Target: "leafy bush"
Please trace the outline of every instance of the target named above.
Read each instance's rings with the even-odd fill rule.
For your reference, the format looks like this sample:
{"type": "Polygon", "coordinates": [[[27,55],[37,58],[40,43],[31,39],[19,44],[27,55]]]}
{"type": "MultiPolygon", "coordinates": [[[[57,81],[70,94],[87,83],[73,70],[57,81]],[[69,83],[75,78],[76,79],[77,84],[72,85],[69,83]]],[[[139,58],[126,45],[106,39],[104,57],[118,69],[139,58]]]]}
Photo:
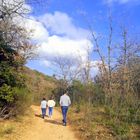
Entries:
{"type": "Polygon", "coordinates": [[[28,94],[23,91],[24,87],[26,90],[25,82],[25,78],[23,74],[21,69],[23,66],[23,60],[19,59],[20,58],[21,58],[17,52],[10,46],[5,43],[4,40],[3,41],[0,35],[0,56],[1,60],[0,65],[0,117],[7,118],[16,114],[17,114],[18,109],[19,111],[18,107],[20,108],[21,101],[25,101],[25,99],[27,95],[28,94]]]}

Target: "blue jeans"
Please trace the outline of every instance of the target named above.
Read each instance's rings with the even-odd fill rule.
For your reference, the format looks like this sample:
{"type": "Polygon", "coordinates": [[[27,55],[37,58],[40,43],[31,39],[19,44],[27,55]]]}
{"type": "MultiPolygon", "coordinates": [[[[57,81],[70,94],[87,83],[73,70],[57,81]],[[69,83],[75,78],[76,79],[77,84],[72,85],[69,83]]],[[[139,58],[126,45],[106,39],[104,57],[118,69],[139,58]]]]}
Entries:
{"type": "Polygon", "coordinates": [[[41,108],[42,112],[42,117],[44,118],[46,114],[46,108],[41,108]]]}
{"type": "Polygon", "coordinates": [[[66,125],[67,120],[66,122],[67,116],[68,106],[63,106],[61,107],[63,118],[63,123],[65,123],[66,125]]]}
{"type": "Polygon", "coordinates": [[[53,108],[54,107],[49,107],[49,116],[52,116],[53,108]]]}

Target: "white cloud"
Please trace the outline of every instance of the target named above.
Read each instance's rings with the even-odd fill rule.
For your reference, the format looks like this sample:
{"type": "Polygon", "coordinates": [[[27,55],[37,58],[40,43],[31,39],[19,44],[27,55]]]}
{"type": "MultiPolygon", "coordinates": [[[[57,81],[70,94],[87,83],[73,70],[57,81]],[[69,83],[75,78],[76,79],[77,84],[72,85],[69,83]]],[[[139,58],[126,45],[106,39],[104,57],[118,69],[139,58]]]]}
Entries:
{"type": "Polygon", "coordinates": [[[57,11],[53,14],[46,14],[42,16],[39,18],[41,22],[43,22],[50,31],[54,34],[61,35],[61,36],[65,36],[72,39],[81,39],[89,37],[89,31],[85,29],[78,27],[73,24],[73,19],[70,17],[65,13],[59,12],[57,11]]]}
{"type": "Polygon", "coordinates": [[[49,34],[47,30],[42,23],[38,21],[33,17],[30,16],[29,18],[25,18],[18,16],[17,18],[16,16],[13,20],[13,22],[17,25],[22,27],[26,29],[29,34],[31,34],[31,39],[35,40],[39,43],[41,43],[43,41],[47,41],[47,40],[49,36],[49,34]]]}
{"type": "Polygon", "coordinates": [[[80,40],[74,40],[64,37],[62,37],[54,35],[49,37],[47,42],[43,42],[39,48],[38,51],[40,55],[47,58],[48,59],[52,59],[52,57],[61,57],[59,56],[68,57],[75,58],[79,59],[80,56],[84,61],[86,59],[87,55],[87,46],[93,47],[92,46],[92,45],[90,41],[86,39],[80,40]]]}
{"type": "Polygon", "coordinates": [[[93,47],[91,41],[87,38],[89,38],[89,31],[83,28],[75,26],[71,17],[65,13],[60,12],[56,11],[54,14],[50,14],[50,13],[44,15],[40,17],[39,16],[39,21],[45,25],[46,29],[51,35],[48,36],[48,40],[46,41],[45,39],[41,44],[38,50],[40,56],[46,57],[46,58],[51,60],[54,57],[59,57],[59,56],[75,58],[79,59],[80,56],[83,59],[81,60],[85,60],[87,56],[87,47],[88,45],[91,49],[93,47]]]}
{"type": "MultiPolygon", "coordinates": [[[[91,52],[93,46],[92,42],[88,39],[89,35],[89,31],[83,28],[75,26],[73,22],[73,19],[66,14],[67,13],[56,12],[53,14],[46,14],[37,20],[35,18],[31,17],[32,21],[27,19],[21,23],[19,19],[20,24],[29,30],[34,30],[33,35],[33,39],[38,41],[39,46],[37,51],[41,60],[38,61],[39,68],[40,66],[45,67],[51,69],[53,65],[52,64],[54,58],[69,58],[79,61],[80,60],[81,65],[85,66],[84,65],[86,62],[88,53],[87,50],[89,48],[91,52]]],[[[97,62],[94,62],[90,63],[94,65],[94,66],[91,71],[95,74],[97,74],[98,69],[96,64],[95,63],[97,62]]]]}
{"type": "Polygon", "coordinates": [[[34,17],[30,17],[30,19],[24,19],[20,17],[18,19],[17,16],[14,22],[20,26],[25,27],[29,33],[32,29],[33,30],[33,34],[32,39],[37,41],[39,45],[38,52],[40,57],[44,57],[44,59],[49,59],[50,61],[53,57],[60,56],[75,58],[79,59],[80,56],[83,59],[81,60],[85,60],[87,56],[87,49],[88,45],[91,49],[93,47],[91,41],[88,39],[87,38],[89,35],[89,31],[85,29],[78,27],[75,26],[72,21],[72,18],[67,15],[67,14],[59,12],[55,12],[55,14],[53,15],[49,14],[45,14],[45,15],[39,18],[40,20],[35,19],[34,17]],[[47,19],[45,23],[44,17],[46,20],[46,15],[52,16],[54,22],[49,22],[47,19]],[[50,28],[54,31],[53,34],[51,33],[50,32],[50,28]],[[62,33],[64,34],[62,37],[62,33]],[[62,22],[62,26],[61,24],[62,22]]]}
{"type": "MultiPolygon", "coordinates": [[[[66,29],[64,36],[55,33],[55,31],[60,34],[61,30],[57,27],[54,25],[58,23],[56,22],[55,24],[51,25],[54,31],[54,35],[50,35],[49,28],[50,28],[50,24],[48,28],[48,25],[44,26],[45,23],[40,22],[42,21],[37,20],[33,17],[30,17],[30,19],[23,18],[19,17],[14,19],[14,22],[20,26],[21,26],[27,29],[28,32],[29,30],[29,33],[32,29],[33,31],[32,39],[37,41],[39,46],[38,50],[37,50],[40,57],[44,57],[44,59],[48,59],[51,61],[52,58],[55,57],[62,57],[60,56],[67,57],[75,58],[79,59],[80,56],[82,60],[86,60],[87,54],[87,49],[88,45],[91,49],[93,47],[91,41],[88,39],[87,38],[88,35],[86,36],[85,32],[88,34],[88,30],[81,28],[77,28],[72,22],[71,18],[67,15],[66,18],[67,19],[66,22],[67,22],[65,27],[66,29]],[[68,24],[68,21],[70,21],[70,24],[68,24]],[[70,31],[70,35],[69,33],[70,31]]],[[[59,11],[59,15],[66,15],[67,14],[61,13],[59,11]]],[[[61,28],[64,31],[63,27],[64,29],[63,25],[61,28]]],[[[58,18],[56,15],[56,19],[58,18]]],[[[63,20],[62,23],[64,22],[63,20]]]]}
{"type": "Polygon", "coordinates": [[[44,65],[46,67],[50,67],[51,65],[50,61],[46,60],[42,60],[44,61],[39,61],[40,65],[44,65]]]}
{"type": "Polygon", "coordinates": [[[40,22],[35,20],[35,18],[31,18],[31,20],[29,19],[24,21],[26,22],[23,23],[25,27],[28,31],[31,31],[32,29],[33,33],[32,39],[37,40],[41,43],[43,41],[47,41],[48,37],[49,37],[49,33],[48,32],[45,28],[43,24],[40,22]]]}

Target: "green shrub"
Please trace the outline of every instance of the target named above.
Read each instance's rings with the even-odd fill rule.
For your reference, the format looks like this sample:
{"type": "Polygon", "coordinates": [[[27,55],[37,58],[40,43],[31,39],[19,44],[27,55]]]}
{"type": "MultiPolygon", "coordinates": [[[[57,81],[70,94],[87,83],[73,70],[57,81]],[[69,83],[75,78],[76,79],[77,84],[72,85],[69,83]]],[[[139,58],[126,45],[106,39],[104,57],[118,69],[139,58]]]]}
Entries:
{"type": "Polygon", "coordinates": [[[127,135],[127,134],[130,130],[129,125],[126,123],[122,123],[118,125],[113,125],[116,127],[113,127],[115,132],[116,132],[117,135],[122,135],[120,136],[126,135],[127,135]]]}
{"type": "Polygon", "coordinates": [[[1,104],[2,107],[4,104],[13,102],[15,93],[12,87],[6,84],[3,84],[0,89],[0,101],[2,101],[1,104]],[[3,101],[3,105],[2,103],[3,101]]]}
{"type": "Polygon", "coordinates": [[[130,131],[130,125],[128,123],[122,122],[119,120],[113,118],[109,120],[108,120],[105,122],[107,126],[111,127],[111,128],[114,132],[116,136],[127,136],[127,135],[130,131]]]}
{"type": "Polygon", "coordinates": [[[0,67],[0,117],[7,118],[8,118],[16,113],[13,113],[18,110],[16,109],[14,109],[20,105],[17,105],[17,104],[23,100],[24,102],[24,96],[28,95],[21,91],[21,89],[25,88],[25,79],[23,74],[22,73],[21,69],[23,66],[23,59],[16,59],[17,58],[21,58],[17,52],[13,49],[12,50],[12,46],[7,45],[4,41],[0,35],[0,40],[2,40],[2,42],[0,44],[0,52],[1,56],[0,67]],[[21,60],[21,62],[19,61],[21,60]],[[21,99],[22,97],[22,100],[21,99]]]}

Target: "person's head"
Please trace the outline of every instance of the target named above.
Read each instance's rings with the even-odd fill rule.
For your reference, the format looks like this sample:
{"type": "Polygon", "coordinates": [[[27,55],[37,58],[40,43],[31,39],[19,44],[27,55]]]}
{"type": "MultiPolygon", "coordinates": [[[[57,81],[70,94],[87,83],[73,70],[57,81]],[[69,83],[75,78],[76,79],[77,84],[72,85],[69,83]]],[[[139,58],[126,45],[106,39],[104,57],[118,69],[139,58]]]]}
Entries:
{"type": "Polygon", "coordinates": [[[65,92],[64,93],[64,94],[68,95],[68,91],[67,91],[65,92]]]}
{"type": "Polygon", "coordinates": [[[52,100],[54,99],[54,96],[52,94],[49,99],[52,100]]]}
{"type": "Polygon", "coordinates": [[[46,100],[46,98],[41,99],[44,100],[46,100]]]}

